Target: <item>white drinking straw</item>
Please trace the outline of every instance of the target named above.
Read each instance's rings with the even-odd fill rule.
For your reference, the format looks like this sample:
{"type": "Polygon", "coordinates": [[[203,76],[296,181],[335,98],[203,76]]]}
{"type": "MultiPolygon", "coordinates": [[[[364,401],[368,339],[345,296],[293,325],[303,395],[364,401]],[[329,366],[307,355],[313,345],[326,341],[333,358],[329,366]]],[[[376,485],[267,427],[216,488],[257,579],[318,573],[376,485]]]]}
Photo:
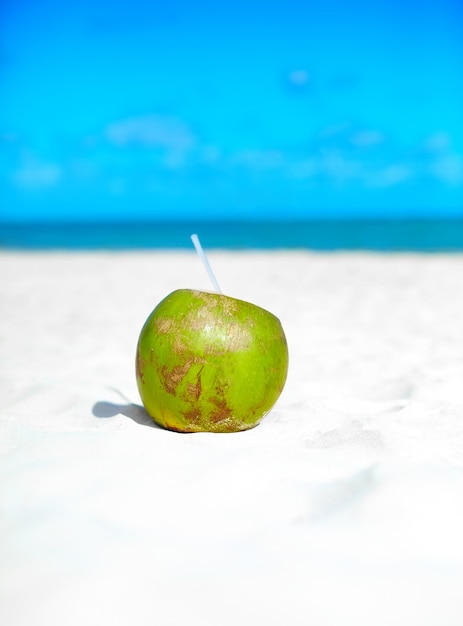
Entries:
{"type": "Polygon", "coordinates": [[[221,294],[222,292],[213,272],[205,253],[198,238],[197,234],[192,234],[191,239],[194,245],[196,250],[202,261],[205,268],[214,287],[217,292],[221,294]]]}

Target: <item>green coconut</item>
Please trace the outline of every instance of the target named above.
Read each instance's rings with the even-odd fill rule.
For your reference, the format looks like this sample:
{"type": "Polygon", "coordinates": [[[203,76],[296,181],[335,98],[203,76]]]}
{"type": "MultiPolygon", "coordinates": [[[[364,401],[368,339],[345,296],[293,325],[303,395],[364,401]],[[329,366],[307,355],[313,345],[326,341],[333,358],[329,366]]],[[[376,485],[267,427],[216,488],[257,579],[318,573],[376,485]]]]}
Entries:
{"type": "Polygon", "coordinates": [[[272,313],[253,304],[217,293],[181,289],[173,292],[160,302],[145,322],[138,341],[136,359],[136,374],[138,387],[143,404],[156,423],[165,428],[181,432],[233,432],[246,430],[257,425],[272,408],[283,390],[288,371],[288,352],[286,338],[280,322],[272,313]]]}

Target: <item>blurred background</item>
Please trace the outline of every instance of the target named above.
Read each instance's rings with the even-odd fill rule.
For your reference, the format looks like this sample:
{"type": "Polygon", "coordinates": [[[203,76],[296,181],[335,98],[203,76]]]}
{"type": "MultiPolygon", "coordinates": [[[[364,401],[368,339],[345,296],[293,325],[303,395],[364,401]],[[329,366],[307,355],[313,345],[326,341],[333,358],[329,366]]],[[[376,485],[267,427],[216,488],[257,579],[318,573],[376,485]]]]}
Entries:
{"type": "Polygon", "coordinates": [[[279,230],[279,236],[291,237],[289,226],[303,222],[370,222],[463,220],[463,3],[459,0],[325,0],[321,2],[294,0],[151,0],[83,0],[72,4],[51,0],[2,0],[0,11],[0,243],[7,244],[19,231],[33,237],[71,223],[75,239],[91,224],[128,225],[141,237],[140,224],[156,224],[165,234],[172,224],[195,224],[222,221],[246,224],[285,222],[287,231],[279,230]]]}

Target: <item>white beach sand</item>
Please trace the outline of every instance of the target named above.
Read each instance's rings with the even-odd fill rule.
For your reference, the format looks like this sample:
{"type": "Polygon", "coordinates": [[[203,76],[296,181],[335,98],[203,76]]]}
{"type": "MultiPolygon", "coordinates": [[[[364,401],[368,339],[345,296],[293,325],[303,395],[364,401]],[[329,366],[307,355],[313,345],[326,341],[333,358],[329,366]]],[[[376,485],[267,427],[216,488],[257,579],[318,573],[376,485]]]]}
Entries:
{"type": "Polygon", "coordinates": [[[210,259],[224,292],[268,308],[281,319],[289,342],[290,368],[287,385],[277,405],[258,428],[242,433],[181,435],[156,428],[140,406],[134,375],[134,351],[139,332],[148,314],[162,298],[176,288],[211,288],[194,251],[178,253],[0,253],[0,577],[0,623],[6,626],[178,626],[278,625],[309,626],[460,626],[463,622],[463,256],[210,252],[210,259]]]}

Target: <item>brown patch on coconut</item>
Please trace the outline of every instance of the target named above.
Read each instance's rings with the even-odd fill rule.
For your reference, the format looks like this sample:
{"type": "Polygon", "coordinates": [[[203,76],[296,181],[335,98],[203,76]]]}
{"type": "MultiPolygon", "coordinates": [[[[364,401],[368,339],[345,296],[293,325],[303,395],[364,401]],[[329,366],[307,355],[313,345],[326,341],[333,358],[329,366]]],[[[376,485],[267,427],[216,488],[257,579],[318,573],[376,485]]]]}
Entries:
{"type": "Polygon", "coordinates": [[[175,322],[171,319],[167,318],[162,318],[162,317],[154,320],[154,327],[159,334],[165,334],[169,332],[170,332],[174,323],[175,322]]]}
{"type": "Polygon", "coordinates": [[[200,422],[201,418],[201,409],[198,407],[194,407],[183,413],[183,414],[186,421],[193,424],[197,424],[200,422]]]}
{"type": "Polygon", "coordinates": [[[201,375],[203,368],[202,366],[197,375],[196,383],[194,384],[189,384],[187,388],[187,392],[189,396],[194,398],[196,401],[199,400],[202,390],[201,375]]]}
{"type": "Polygon", "coordinates": [[[140,350],[137,350],[136,359],[136,377],[139,379],[144,383],[144,377],[143,370],[146,364],[146,362],[141,355],[141,354],[140,350]]]}
{"type": "Polygon", "coordinates": [[[172,395],[176,395],[178,385],[180,384],[185,377],[189,371],[193,363],[193,359],[189,358],[183,365],[179,365],[175,366],[171,371],[164,365],[161,369],[161,375],[163,382],[166,391],[172,395]]]}
{"type": "Polygon", "coordinates": [[[211,422],[216,423],[221,422],[225,420],[229,420],[232,416],[232,409],[228,405],[225,399],[221,390],[217,390],[219,394],[215,397],[211,398],[211,402],[214,404],[214,408],[210,415],[211,422]]]}

